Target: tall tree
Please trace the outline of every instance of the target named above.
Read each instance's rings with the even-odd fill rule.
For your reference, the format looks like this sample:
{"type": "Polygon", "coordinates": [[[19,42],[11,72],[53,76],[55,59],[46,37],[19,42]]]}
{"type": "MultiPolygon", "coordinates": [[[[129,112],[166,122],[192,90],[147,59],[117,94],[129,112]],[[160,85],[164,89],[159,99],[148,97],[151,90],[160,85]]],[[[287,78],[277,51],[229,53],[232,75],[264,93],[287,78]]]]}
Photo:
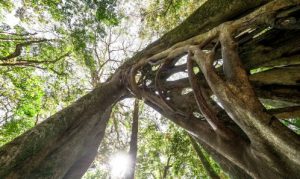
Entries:
{"type": "Polygon", "coordinates": [[[126,178],[129,179],[134,179],[135,170],[136,166],[137,151],[138,143],[138,129],[139,111],[139,101],[140,100],[136,99],[134,105],[133,115],[132,120],[132,128],[131,135],[130,146],[129,155],[131,160],[130,162],[130,166],[128,171],[126,175],[126,178]]]}
{"type": "Polygon", "coordinates": [[[107,82],[98,86],[95,90],[80,99],[72,105],[56,114],[0,149],[0,178],[62,178],[71,176],[78,179],[86,169],[87,165],[92,162],[92,156],[84,161],[84,167],[78,164],[89,150],[89,146],[96,148],[101,140],[102,133],[98,135],[98,127],[104,130],[106,122],[99,121],[115,102],[125,97],[132,97],[143,98],[146,103],[194,136],[208,152],[213,155],[224,169],[230,173],[235,169],[235,176],[242,178],[297,178],[300,167],[300,157],[299,153],[300,141],[299,136],[281,123],[276,116],[286,112],[292,115],[296,109],[288,107],[272,112],[265,109],[258,99],[268,99],[293,102],[293,106],[300,103],[299,88],[299,15],[299,8],[300,4],[298,0],[275,0],[271,1],[263,0],[210,0],[205,3],[180,25],[172,30],[125,62],[107,82]],[[188,76],[175,80],[168,80],[174,74],[188,71],[188,76]],[[178,61],[188,55],[187,60],[184,65],[175,65],[178,61]],[[97,136],[97,143],[88,144],[91,136],[97,136]]]}

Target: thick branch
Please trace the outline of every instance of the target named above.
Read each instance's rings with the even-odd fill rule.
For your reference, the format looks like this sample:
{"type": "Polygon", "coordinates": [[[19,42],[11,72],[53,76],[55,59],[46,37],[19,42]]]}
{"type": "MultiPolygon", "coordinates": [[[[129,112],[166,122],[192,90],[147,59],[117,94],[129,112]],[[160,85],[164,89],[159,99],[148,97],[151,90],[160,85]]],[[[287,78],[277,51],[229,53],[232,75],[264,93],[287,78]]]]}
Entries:
{"type": "Polygon", "coordinates": [[[192,87],[195,98],[196,101],[200,111],[213,129],[214,130],[218,133],[224,137],[228,139],[232,139],[234,137],[234,133],[225,127],[218,118],[217,116],[210,107],[207,102],[206,102],[209,97],[204,97],[205,94],[204,93],[203,87],[198,84],[196,78],[196,77],[193,71],[193,66],[190,54],[188,57],[187,66],[189,77],[191,87],[192,87]]]}
{"type": "Polygon", "coordinates": [[[69,52],[65,53],[66,54],[60,56],[54,60],[47,60],[43,61],[33,60],[19,60],[12,62],[0,62],[0,66],[29,66],[33,64],[52,64],[57,62],[70,55],[70,52],[69,52]]]}
{"type": "Polygon", "coordinates": [[[23,48],[24,47],[31,45],[35,43],[39,43],[44,42],[49,40],[46,39],[40,39],[42,40],[37,40],[25,42],[17,44],[15,48],[15,51],[4,57],[0,57],[1,62],[2,61],[6,61],[10,59],[18,57],[20,55],[23,48]]]}

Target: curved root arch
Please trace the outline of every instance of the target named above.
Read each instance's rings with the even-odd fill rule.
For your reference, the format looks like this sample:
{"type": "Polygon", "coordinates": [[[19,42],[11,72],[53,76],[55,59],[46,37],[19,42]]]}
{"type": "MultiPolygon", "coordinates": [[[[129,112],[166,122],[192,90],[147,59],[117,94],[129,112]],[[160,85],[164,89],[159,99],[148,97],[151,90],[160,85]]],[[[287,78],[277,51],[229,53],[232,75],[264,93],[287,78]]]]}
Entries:
{"type": "MultiPolygon", "coordinates": [[[[243,67],[239,56],[238,47],[256,40],[262,34],[269,30],[270,26],[274,28],[289,28],[290,24],[286,23],[284,27],[277,24],[287,17],[281,14],[289,14],[284,12],[293,11],[298,2],[279,1],[269,3],[246,16],[237,20],[224,23],[209,31],[179,43],[166,50],[140,61],[132,67],[129,76],[129,87],[133,94],[140,98],[173,121],[186,129],[195,136],[211,147],[219,149],[219,152],[233,162],[237,163],[253,177],[257,177],[256,170],[264,170],[265,166],[260,169],[249,170],[249,161],[245,161],[241,155],[245,156],[254,155],[253,160],[265,160],[274,161],[278,155],[283,156],[282,161],[274,164],[273,169],[280,173],[287,172],[286,166],[293,165],[293,173],[300,167],[300,156],[297,150],[300,145],[299,137],[279,122],[277,118],[267,112],[258,99],[251,84],[247,73],[243,67]],[[167,80],[170,76],[179,72],[188,74],[188,78],[183,78],[172,81],[167,80]],[[229,151],[235,149],[227,144],[239,145],[243,150],[243,154],[233,154],[229,151]],[[182,56],[189,54],[186,63],[182,65],[175,65],[182,56]],[[197,63],[201,70],[195,74],[194,69],[196,67],[193,61],[197,63]],[[217,59],[223,61],[223,65],[214,65],[217,59]],[[227,151],[220,148],[220,146],[227,147],[227,151]],[[182,93],[188,88],[193,90],[182,93]],[[263,151],[265,155],[261,155],[258,151],[263,151]],[[216,141],[212,140],[214,135],[216,141]],[[287,143],[286,137],[290,139],[287,143]],[[213,95],[218,99],[214,100],[213,95]]],[[[266,173],[272,175],[272,171],[266,173]]]]}

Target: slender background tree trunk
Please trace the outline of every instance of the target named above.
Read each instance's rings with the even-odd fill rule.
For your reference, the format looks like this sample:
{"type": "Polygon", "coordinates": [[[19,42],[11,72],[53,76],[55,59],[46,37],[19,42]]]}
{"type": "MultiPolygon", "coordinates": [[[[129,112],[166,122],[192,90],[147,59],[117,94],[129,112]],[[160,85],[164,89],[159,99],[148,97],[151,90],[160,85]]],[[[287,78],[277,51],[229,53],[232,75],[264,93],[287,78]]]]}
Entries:
{"type": "Polygon", "coordinates": [[[130,164],[130,166],[127,174],[125,178],[128,179],[134,179],[136,163],[137,156],[138,142],[138,129],[139,111],[139,101],[140,100],[136,99],[134,105],[133,115],[132,122],[132,128],[131,135],[130,146],[129,155],[131,159],[130,164]]]}
{"type": "Polygon", "coordinates": [[[192,145],[200,160],[208,176],[212,179],[220,179],[220,178],[217,174],[212,167],[209,162],[204,155],[201,149],[197,143],[190,134],[189,136],[190,140],[192,145]]]}

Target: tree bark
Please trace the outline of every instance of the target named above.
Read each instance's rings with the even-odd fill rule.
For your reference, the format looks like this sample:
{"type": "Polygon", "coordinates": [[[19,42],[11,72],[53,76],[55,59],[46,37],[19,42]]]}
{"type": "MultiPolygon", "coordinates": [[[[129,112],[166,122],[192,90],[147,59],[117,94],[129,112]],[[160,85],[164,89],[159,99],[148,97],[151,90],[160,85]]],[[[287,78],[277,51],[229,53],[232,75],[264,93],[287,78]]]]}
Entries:
{"type": "Polygon", "coordinates": [[[208,176],[212,179],[218,179],[220,178],[209,163],[209,162],[206,158],[201,150],[200,146],[199,146],[195,140],[190,134],[189,136],[190,140],[192,145],[200,160],[208,176]]]}
{"type": "MultiPolygon", "coordinates": [[[[237,165],[249,175],[255,178],[293,178],[297,177],[297,171],[299,168],[299,153],[297,150],[300,141],[298,136],[280,123],[275,117],[267,113],[257,98],[249,82],[247,73],[244,70],[240,61],[237,49],[238,47],[231,36],[232,31],[236,31],[241,32],[249,27],[254,27],[246,23],[254,22],[255,26],[266,22],[271,16],[267,17],[265,13],[276,13],[281,12],[291,7],[299,5],[299,2],[295,1],[290,4],[285,1],[278,0],[266,5],[246,16],[219,26],[206,33],[201,34],[186,41],[175,44],[170,48],[158,54],[154,55],[148,59],[151,65],[156,65],[161,63],[165,64],[172,60],[191,50],[194,55],[195,60],[199,65],[209,86],[218,99],[218,101],[236,125],[244,132],[247,137],[242,137],[241,132],[237,131],[237,135],[230,137],[221,134],[218,130],[216,123],[219,119],[211,120],[213,115],[209,114],[210,111],[202,107],[209,105],[202,102],[203,98],[196,96],[197,100],[205,106],[200,106],[200,111],[207,121],[199,121],[196,117],[189,115],[195,108],[191,111],[181,108],[179,103],[186,100],[178,100],[176,104],[173,99],[180,97],[184,99],[185,97],[177,91],[169,91],[158,92],[158,94],[162,94],[175,93],[170,96],[156,95],[158,91],[148,90],[140,91],[140,95],[146,99],[146,103],[162,113],[174,122],[187,130],[200,140],[237,165]],[[220,40],[221,44],[220,55],[223,60],[223,76],[217,73],[214,66],[214,61],[220,57],[216,57],[218,46],[215,40],[220,40]],[[198,49],[202,47],[205,51],[198,49]],[[213,46],[213,50],[209,51],[213,46]]],[[[285,83],[280,85],[298,85],[292,81],[298,81],[290,77],[290,81],[283,80],[285,83]]],[[[267,77],[278,73],[273,71],[263,73],[259,78],[267,77]]],[[[195,93],[202,90],[192,86],[194,82],[190,81],[191,85],[195,93]]],[[[275,22],[281,20],[270,18],[270,22],[274,20],[275,22]]],[[[161,90],[164,88],[157,88],[154,90],[161,90]]],[[[268,58],[274,58],[273,55],[268,58]]],[[[276,18],[280,16],[275,15],[276,18]]]]}
{"type": "Polygon", "coordinates": [[[229,175],[231,179],[252,179],[252,177],[248,174],[247,174],[245,170],[241,169],[239,166],[232,162],[212,148],[208,146],[208,145],[197,139],[196,139],[197,141],[209,155],[216,161],[225,172],[229,175]]]}
{"type": "Polygon", "coordinates": [[[73,104],[65,109],[57,113],[35,127],[17,138],[13,141],[3,146],[0,150],[0,178],[80,178],[84,173],[93,160],[103,136],[112,105],[122,97],[125,93],[123,88],[120,83],[119,75],[110,81],[101,85],[87,95],[81,98],[73,104]]]}
{"type": "Polygon", "coordinates": [[[127,173],[125,178],[128,179],[134,179],[135,170],[136,164],[137,153],[138,145],[138,129],[139,111],[139,101],[140,100],[136,99],[134,105],[133,115],[132,122],[132,128],[131,135],[130,146],[129,155],[131,159],[130,164],[130,166],[127,173]]]}
{"type": "Polygon", "coordinates": [[[101,116],[100,121],[99,118],[95,126],[86,138],[85,140],[84,147],[81,151],[82,151],[80,155],[76,159],[73,165],[72,166],[65,175],[64,178],[68,179],[72,179],[81,178],[87,170],[92,162],[94,161],[94,159],[98,153],[98,149],[102,140],[104,136],[106,127],[112,110],[111,106],[101,115],[102,114],[98,115],[101,116]]]}
{"type": "MultiPolygon", "coordinates": [[[[208,152],[219,159],[221,165],[238,178],[297,178],[300,167],[299,152],[299,138],[285,127],[275,118],[265,110],[258,100],[256,94],[267,99],[276,99],[293,100],[299,104],[299,80],[293,77],[280,80],[271,77],[282,72],[282,66],[291,66],[299,63],[299,29],[290,29],[295,26],[291,22],[299,22],[299,0],[293,0],[286,1],[282,0],[267,1],[261,0],[209,0],[179,26],[145,48],[123,64],[110,80],[79,100],[69,107],[59,112],[0,149],[0,178],[52,178],[79,177],[91,162],[103,132],[95,133],[105,129],[104,115],[113,104],[130,91],[132,96],[144,99],[146,103],[194,136],[208,152]],[[167,88],[164,84],[168,83],[163,74],[166,71],[170,72],[167,76],[181,69],[171,70],[176,68],[175,63],[191,50],[202,70],[196,76],[197,83],[207,82],[205,88],[216,96],[224,109],[219,109],[228,115],[223,118],[214,115],[214,120],[224,121],[224,126],[239,129],[231,131],[237,135],[229,135],[225,137],[212,128],[213,125],[202,119],[203,115],[197,107],[193,94],[197,89],[187,94],[182,94],[185,88],[191,88],[190,84],[179,80],[167,88]],[[248,79],[248,74],[251,69],[270,66],[276,68],[253,76],[255,93],[248,79]],[[222,71],[216,71],[213,62],[221,57],[224,61],[223,66],[230,66],[222,71]],[[235,29],[235,33],[225,34],[230,24],[235,29]],[[151,68],[161,64],[163,68],[157,71],[151,68]],[[136,83],[136,75],[139,71],[142,77],[136,83]],[[94,137],[98,142],[89,142],[90,137],[94,137]],[[86,160],[83,166],[78,162],[86,160]],[[78,168],[82,168],[78,173],[74,170],[78,168]],[[271,83],[263,78],[272,79],[271,83]],[[221,40],[221,49],[217,42],[221,40]],[[150,80],[150,86],[145,82],[150,80]],[[291,99],[290,94],[295,94],[291,99]],[[296,21],[288,20],[292,18],[296,21]],[[89,153],[89,149],[94,152],[89,153]]],[[[215,104],[211,97],[206,99],[210,103],[200,103],[206,105],[215,104]]],[[[287,67],[291,71],[297,67],[287,67]]]]}

